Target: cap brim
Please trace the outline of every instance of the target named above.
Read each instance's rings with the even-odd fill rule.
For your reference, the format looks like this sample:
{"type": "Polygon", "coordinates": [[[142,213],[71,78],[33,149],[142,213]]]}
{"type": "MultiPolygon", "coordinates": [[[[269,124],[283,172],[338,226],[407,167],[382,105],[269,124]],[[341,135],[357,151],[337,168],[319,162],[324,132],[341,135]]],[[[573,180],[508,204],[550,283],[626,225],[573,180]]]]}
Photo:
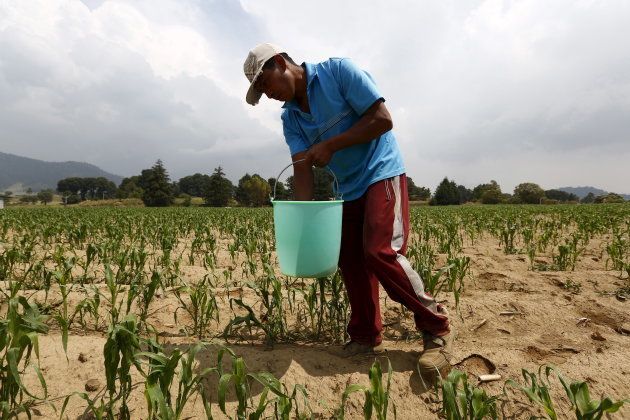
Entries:
{"type": "Polygon", "coordinates": [[[259,91],[252,86],[251,85],[247,92],[246,99],[247,103],[251,105],[256,105],[259,101],[263,93],[259,91]]]}
{"type": "Polygon", "coordinates": [[[254,86],[258,78],[261,75],[262,71],[262,67],[257,74],[253,78],[249,88],[246,95],[246,100],[248,104],[252,105],[256,105],[259,101],[263,93],[255,88],[254,86]]]}

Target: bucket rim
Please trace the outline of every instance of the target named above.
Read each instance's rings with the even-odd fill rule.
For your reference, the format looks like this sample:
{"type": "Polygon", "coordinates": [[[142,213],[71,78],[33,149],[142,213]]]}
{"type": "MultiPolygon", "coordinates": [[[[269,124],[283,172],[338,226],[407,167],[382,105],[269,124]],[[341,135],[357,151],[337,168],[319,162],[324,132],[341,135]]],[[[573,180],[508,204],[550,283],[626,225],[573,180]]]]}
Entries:
{"type": "Polygon", "coordinates": [[[287,200],[273,200],[270,202],[274,205],[279,203],[288,204],[312,205],[338,204],[344,202],[344,200],[329,200],[313,201],[309,201],[287,200]]]}

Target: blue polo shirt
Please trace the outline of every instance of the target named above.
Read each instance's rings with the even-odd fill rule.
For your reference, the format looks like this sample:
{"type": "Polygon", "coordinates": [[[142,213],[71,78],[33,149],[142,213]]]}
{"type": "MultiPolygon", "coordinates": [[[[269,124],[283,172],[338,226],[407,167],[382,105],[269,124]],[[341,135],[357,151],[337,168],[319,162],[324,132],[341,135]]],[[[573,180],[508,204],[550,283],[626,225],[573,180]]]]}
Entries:
{"type": "MultiPolygon", "coordinates": [[[[289,147],[291,155],[307,150],[311,145],[326,140],[347,130],[379,99],[383,99],[370,75],[356,66],[352,61],[346,58],[332,58],[317,64],[304,63],[307,79],[307,96],[311,113],[302,112],[296,101],[286,102],[283,106],[282,120],[285,139],[289,147]]],[[[335,174],[339,182],[339,190],[344,200],[348,201],[360,198],[372,183],[405,173],[404,165],[393,132],[389,131],[367,143],[352,146],[334,153],[328,166],[335,174]]]]}

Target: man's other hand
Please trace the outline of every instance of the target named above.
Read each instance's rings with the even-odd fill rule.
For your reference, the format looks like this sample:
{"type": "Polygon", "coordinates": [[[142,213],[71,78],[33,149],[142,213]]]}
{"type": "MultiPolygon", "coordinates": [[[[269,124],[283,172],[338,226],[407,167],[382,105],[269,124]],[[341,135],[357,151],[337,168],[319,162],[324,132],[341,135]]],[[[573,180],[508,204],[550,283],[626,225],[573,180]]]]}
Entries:
{"type": "Polygon", "coordinates": [[[332,157],[333,153],[329,140],[324,142],[315,144],[308,150],[305,157],[309,163],[317,167],[323,167],[327,165],[330,161],[332,157]]]}

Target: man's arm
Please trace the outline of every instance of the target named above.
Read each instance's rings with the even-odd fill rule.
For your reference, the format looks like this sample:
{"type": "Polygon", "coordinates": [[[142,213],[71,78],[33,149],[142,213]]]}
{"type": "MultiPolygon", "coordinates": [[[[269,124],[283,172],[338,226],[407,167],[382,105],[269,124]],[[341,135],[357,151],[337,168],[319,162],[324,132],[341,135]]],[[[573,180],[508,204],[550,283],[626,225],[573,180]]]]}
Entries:
{"type": "MultiPolygon", "coordinates": [[[[366,143],[375,139],[393,128],[393,123],[390,115],[382,99],[379,99],[369,108],[353,126],[344,132],[325,141],[314,145],[305,153],[306,163],[320,167],[327,165],[334,153],[345,148],[358,144],[366,143]]],[[[295,156],[302,155],[297,153],[295,156]]]]}
{"type": "MultiPolygon", "coordinates": [[[[309,201],[313,199],[314,179],[312,165],[310,161],[306,160],[293,164],[294,170],[293,187],[294,200],[301,201],[309,201]]],[[[295,153],[292,157],[293,162],[306,158],[308,151],[295,153]]]]}

